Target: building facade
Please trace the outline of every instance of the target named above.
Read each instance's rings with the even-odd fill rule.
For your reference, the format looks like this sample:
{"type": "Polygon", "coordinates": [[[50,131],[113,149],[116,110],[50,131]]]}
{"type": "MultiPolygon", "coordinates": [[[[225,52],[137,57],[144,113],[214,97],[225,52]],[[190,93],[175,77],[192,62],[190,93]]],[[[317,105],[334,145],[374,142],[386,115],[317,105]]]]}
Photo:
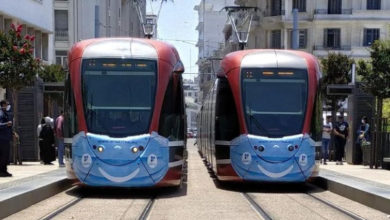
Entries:
{"type": "Polygon", "coordinates": [[[200,109],[199,98],[200,98],[199,77],[195,77],[194,80],[190,79],[184,79],[183,86],[184,93],[186,106],[187,124],[187,128],[188,132],[192,134],[196,133],[196,118],[198,113],[200,109]]]}
{"type": "MultiPolygon", "coordinates": [[[[44,64],[49,64],[54,62],[53,45],[54,40],[53,33],[54,29],[53,24],[53,1],[47,0],[21,0],[17,1],[9,0],[0,0],[0,31],[7,32],[11,28],[11,24],[19,25],[23,25],[22,35],[28,34],[35,36],[34,45],[34,56],[41,59],[44,64]]],[[[0,99],[5,99],[5,89],[0,88],[0,99]]]]}
{"type": "Polygon", "coordinates": [[[290,49],[292,46],[293,8],[298,8],[299,26],[299,49],[312,53],[318,57],[324,57],[330,52],[336,52],[348,55],[353,58],[369,58],[369,52],[367,49],[376,39],[390,39],[390,27],[388,23],[390,19],[390,1],[384,0],[236,0],[236,3],[243,6],[255,6],[259,9],[252,24],[252,28],[247,48],[271,48],[290,49]]]}
{"type": "Polygon", "coordinates": [[[234,0],[201,0],[199,4],[194,7],[194,10],[198,11],[199,22],[196,28],[199,34],[197,45],[199,51],[197,65],[198,63],[200,77],[199,81],[201,90],[201,98],[203,94],[207,94],[207,92],[211,86],[212,80],[215,76],[214,72],[218,69],[220,58],[218,51],[224,47],[224,39],[223,32],[227,19],[227,15],[223,8],[227,6],[234,6],[234,0]]]}
{"type": "MultiPolygon", "coordinates": [[[[143,37],[143,32],[136,8],[133,3],[133,0],[123,0],[119,1],[115,0],[54,0],[55,34],[55,51],[56,63],[66,67],[67,63],[67,52],[73,44],[79,41],[92,38],[105,37],[143,37]]],[[[145,16],[146,6],[146,1],[139,1],[141,4],[142,15],[145,16]]]]}

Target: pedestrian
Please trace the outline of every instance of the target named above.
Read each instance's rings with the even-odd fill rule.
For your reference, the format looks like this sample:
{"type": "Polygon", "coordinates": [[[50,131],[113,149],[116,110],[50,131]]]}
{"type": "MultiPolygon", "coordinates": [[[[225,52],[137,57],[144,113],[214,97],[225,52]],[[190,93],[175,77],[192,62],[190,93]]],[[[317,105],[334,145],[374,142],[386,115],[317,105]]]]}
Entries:
{"type": "Polygon", "coordinates": [[[45,124],[45,120],[46,119],[42,118],[40,123],[37,127],[37,135],[39,142],[39,146],[40,154],[39,152],[40,158],[40,159],[42,162],[43,164],[43,148],[42,150],[43,143],[43,139],[40,138],[40,134],[42,130],[42,128],[45,124]]]}
{"type": "Polygon", "coordinates": [[[0,109],[0,177],[11,177],[12,175],[7,170],[7,166],[9,158],[10,146],[10,142],[12,138],[12,121],[7,112],[7,101],[3,99],[0,103],[1,108],[0,109]]]}
{"type": "Polygon", "coordinates": [[[53,165],[51,162],[55,160],[55,143],[54,132],[50,124],[50,120],[46,120],[42,121],[41,122],[41,130],[39,134],[39,143],[41,152],[40,156],[42,157],[41,159],[45,165],[53,165]],[[42,124],[42,122],[44,122],[44,124],[42,124]]]}
{"type": "Polygon", "coordinates": [[[360,150],[360,154],[361,156],[363,151],[362,147],[362,144],[370,141],[370,126],[369,124],[366,116],[363,116],[361,120],[361,124],[358,126],[357,135],[357,139],[356,144],[357,142],[357,148],[359,152],[360,150]]]}
{"type": "Polygon", "coordinates": [[[349,125],[348,123],[344,121],[344,117],[342,113],[340,113],[339,117],[338,115],[338,120],[334,127],[333,131],[335,135],[335,147],[336,165],[343,165],[342,159],[344,155],[345,147],[346,142],[349,134],[349,125]]]}
{"type": "Polygon", "coordinates": [[[58,162],[60,167],[64,167],[65,165],[63,160],[64,152],[64,142],[63,127],[64,117],[64,113],[61,109],[60,115],[56,118],[55,123],[55,133],[57,138],[58,148],[58,162]]]}
{"type": "Polygon", "coordinates": [[[331,137],[330,135],[332,130],[331,116],[327,116],[326,119],[326,121],[323,126],[322,143],[322,156],[323,164],[326,165],[327,165],[327,162],[326,162],[328,158],[329,145],[331,137]]]}

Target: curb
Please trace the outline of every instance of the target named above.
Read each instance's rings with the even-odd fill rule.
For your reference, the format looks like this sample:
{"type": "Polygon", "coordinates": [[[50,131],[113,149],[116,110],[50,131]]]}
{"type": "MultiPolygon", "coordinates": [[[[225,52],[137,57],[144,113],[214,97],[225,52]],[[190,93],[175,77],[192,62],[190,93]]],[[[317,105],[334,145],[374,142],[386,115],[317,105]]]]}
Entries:
{"type": "Polygon", "coordinates": [[[1,190],[0,191],[0,219],[1,219],[20,211],[28,207],[63,191],[71,187],[72,181],[68,179],[62,175],[60,177],[56,176],[43,176],[39,179],[27,182],[17,186],[1,190]]]}
{"type": "Polygon", "coordinates": [[[316,177],[312,183],[324,189],[365,205],[374,209],[390,214],[390,189],[388,188],[386,189],[371,183],[357,182],[355,184],[351,183],[353,181],[344,181],[343,178],[334,178],[327,175],[321,176],[316,177]]]}

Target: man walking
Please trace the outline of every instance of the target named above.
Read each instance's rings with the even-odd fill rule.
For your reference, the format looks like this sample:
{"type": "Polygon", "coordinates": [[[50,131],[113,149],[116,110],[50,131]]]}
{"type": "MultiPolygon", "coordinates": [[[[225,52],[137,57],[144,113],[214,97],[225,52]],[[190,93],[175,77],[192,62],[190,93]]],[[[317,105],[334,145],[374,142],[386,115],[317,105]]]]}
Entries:
{"type": "Polygon", "coordinates": [[[336,153],[335,151],[336,157],[336,165],[343,165],[342,159],[344,155],[345,147],[346,142],[348,137],[349,131],[349,125],[348,123],[344,121],[344,117],[342,113],[338,117],[338,121],[334,129],[335,139],[335,147],[336,153]]]}
{"type": "Polygon", "coordinates": [[[12,138],[12,122],[9,117],[7,113],[7,101],[3,100],[0,103],[1,108],[0,111],[0,177],[10,177],[13,175],[9,173],[8,174],[7,167],[9,157],[10,147],[10,142],[12,138]]]}
{"type": "Polygon", "coordinates": [[[58,160],[60,168],[65,166],[63,159],[64,153],[64,141],[63,130],[64,114],[62,110],[60,114],[56,119],[55,123],[55,127],[56,125],[55,131],[58,143],[58,160]]]}

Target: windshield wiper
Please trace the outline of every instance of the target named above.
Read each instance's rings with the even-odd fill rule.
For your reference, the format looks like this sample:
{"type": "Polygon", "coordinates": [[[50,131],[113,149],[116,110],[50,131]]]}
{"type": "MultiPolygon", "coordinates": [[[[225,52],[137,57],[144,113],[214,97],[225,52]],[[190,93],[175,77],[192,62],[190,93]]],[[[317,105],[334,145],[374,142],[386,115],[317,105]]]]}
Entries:
{"type": "Polygon", "coordinates": [[[261,125],[257,119],[253,116],[251,108],[249,108],[249,117],[250,127],[252,124],[252,119],[254,119],[254,123],[258,130],[263,131],[264,131],[265,135],[270,136],[266,129],[261,125]]]}

